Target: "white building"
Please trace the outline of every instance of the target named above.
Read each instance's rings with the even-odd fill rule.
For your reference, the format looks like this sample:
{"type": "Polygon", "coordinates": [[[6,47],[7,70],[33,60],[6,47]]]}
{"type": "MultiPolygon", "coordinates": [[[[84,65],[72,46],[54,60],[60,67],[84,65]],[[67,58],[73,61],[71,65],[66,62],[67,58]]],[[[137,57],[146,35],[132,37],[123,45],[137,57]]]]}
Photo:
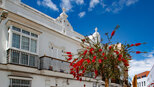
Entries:
{"type": "Polygon", "coordinates": [[[147,77],[149,73],[149,71],[144,71],[146,72],[143,72],[139,74],[137,74],[137,87],[147,87],[147,77]]]}
{"type": "Polygon", "coordinates": [[[154,87],[154,64],[147,78],[147,87],[154,87]]]}
{"type": "MultiPolygon", "coordinates": [[[[9,14],[7,19],[1,22],[0,27],[0,83],[0,87],[84,87],[84,83],[87,87],[104,87],[104,82],[100,80],[92,79],[94,78],[85,77],[84,76],[83,81],[80,82],[73,78],[73,77],[69,72],[69,62],[66,62],[64,57],[62,56],[64,51],[70,51],[76,53],[76,49],[80,48],[80,42],[76,37],[84,38],[82,37],[84,36],[74,31],[71,25],[67,19],[67,14],[66,14],[64,9],[60,16],[55,19],[48,16],[24,4],[19,0],[0,0],[0,11],[4,10],[8,11],[8,15],[9,14]]],[[[111,87],[120,87],[120,85],[115,84],[111,83],[111,87]]]]}

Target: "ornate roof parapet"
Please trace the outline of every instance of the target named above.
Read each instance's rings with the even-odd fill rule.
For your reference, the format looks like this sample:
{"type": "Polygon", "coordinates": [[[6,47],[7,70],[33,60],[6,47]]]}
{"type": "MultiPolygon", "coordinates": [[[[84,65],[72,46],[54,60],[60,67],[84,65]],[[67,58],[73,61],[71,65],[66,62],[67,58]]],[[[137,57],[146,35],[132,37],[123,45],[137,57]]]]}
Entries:
{"type": "Polygon", "coordinates": [[[98,29],[96,26],[95,31],[92,35],[88,36],[91,40],[95,42],[99,41],[100,43],[100,35],[98,31],[97,33],[98,29]]]}
{"type": "Polygon", "coordinates": [[[60,16],[56,18],[56,21],[63,26],[63,31],[61,32],[65,33],[65,31],[73,31],[73,29],[67,18],[68,18],[68,15],[66,13],[66,9],[65,8],[61,9],[64,11],[60,14],[60,16]]]}

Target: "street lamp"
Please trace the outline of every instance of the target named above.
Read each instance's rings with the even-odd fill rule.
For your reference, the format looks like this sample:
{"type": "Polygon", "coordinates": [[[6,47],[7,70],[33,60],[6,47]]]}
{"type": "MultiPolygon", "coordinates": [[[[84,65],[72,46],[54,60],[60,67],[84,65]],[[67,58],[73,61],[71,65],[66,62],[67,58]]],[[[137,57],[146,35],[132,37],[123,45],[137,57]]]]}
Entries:
{"type": "Polygon", "coordinates": [[[8,16],[8,12],[4,10],[0,12],[0,22],[1,24],[2,20],[5,20],[8,16]]]}

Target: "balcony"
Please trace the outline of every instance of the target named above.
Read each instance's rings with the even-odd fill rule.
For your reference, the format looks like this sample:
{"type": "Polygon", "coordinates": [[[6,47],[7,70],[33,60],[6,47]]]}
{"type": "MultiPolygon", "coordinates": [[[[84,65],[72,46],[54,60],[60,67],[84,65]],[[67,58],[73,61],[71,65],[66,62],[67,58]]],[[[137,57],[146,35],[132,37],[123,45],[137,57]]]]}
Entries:
{"type": "Polygon", "coordinates": [[[41,65],[41,69],[45,70],[49,70],[57,72],[68,73],[70,72],[69,64],[71,64],[69,62],[55,58],[47,56],[42,56],[41,58],[40,56],[41,65]]]}
{"type": "Polygon", "coordinates": [[[29,54],[31,53],[26,53],[21,51],[10,49],[8,50],[7,51],[7,61],[9,64],[13,64],[25,66],[36,68],[40,69],[39,68],[40,64],[39,60],[40,61],[38,56],[37,55],[29,54]]]}

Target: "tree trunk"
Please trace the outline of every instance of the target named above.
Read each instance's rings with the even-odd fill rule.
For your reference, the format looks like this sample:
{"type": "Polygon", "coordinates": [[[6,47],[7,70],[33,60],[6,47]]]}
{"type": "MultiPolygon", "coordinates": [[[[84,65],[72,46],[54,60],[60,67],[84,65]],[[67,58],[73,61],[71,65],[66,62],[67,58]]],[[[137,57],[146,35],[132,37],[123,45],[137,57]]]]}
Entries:
{"type": "Polygon", "coordinates": [[[105,81],[105,87],[109,87],[109,79],[106,78],[105,81]]]}

